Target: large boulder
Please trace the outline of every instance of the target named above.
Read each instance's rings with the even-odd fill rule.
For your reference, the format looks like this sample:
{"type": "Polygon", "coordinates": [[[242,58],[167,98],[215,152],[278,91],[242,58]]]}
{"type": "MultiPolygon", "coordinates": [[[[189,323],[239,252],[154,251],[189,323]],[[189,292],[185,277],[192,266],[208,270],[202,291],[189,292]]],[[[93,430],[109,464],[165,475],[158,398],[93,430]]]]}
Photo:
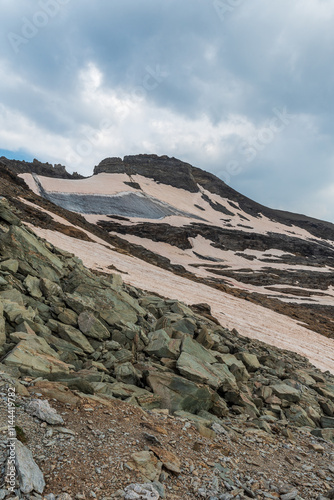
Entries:
{"type": "Polygon", "coordinates": [[[196,341],[192,339],[189,335],[185,335],[183,339],[181,349],[182,353],[186,353],[194,357],[200,362],[205,362],[211,364],[218,362],[213,354],[196,341]]]}
{"type": "Polygon", "coordinates": [[[42,495],[45,487],[45,483],[43,475],[40,469],[34,460],[31,451],[18,440],[16,438],[15,443],[15,455],[16,467],[21,493],[28,494],[34,491],[42,495]]]}
{"type": "Polygon", "coordinates": [[[61,338],[69,342],[82,349],[85,353],[92,354],[94,351],[94,349],[85,336],[77,329],[69,325],[63,325],[59,323],[58,328],[58,333],[61,338]]]}
{"type": "Polygon", "coordinates": [[[177,359],[180,353],[181,339],[171,339],[167,333],[161,329],[152,333],[149,337],[149,343],[145,350],[149,355],[154,355],[159,358],[166,358],[177,359]]]}
{"type": "Polygon", "coordinates": [[[237,389],[237,386],[235,378],[226,365],[216,363],[211,365],[205,361],[201,362],[196,358],[184,352],[183,351],[177,362],[177,368],[181,374],[190,380],[204,384],[208,384],[211,388],[217,389],[222,388],[224,391],[232,389],[237,389]]]}
{"type": "Polygon", "coordinates": [[[94,338],[100,340],[104,340],[109,338],[110,334],[109,330],[98,320],[92,312],[88,311],[83,311],[78,318],[78,326],[82,333],[89,337],[94,338]]]}
{"type": "Polygon", "coordinates": [[[154,393],[161,397],[161,407],[166,408],[173,412],[180,410],[187,411],[191,413],[196,413],[201,410],[208,410],[212,407],[214,399],[217,397],[213,391],[208,387],[204,385],[197,384],[184,378],[168,372],[167,373],[153,372],[148,376],[147,381],[154,393]]]}
{"type": "Polygon", "coordinates": [[[301,397],[301,392],[293,387],[289,385],[283,383],[279,383],[271,386],[273,392],[276,396],[282,400],[288,401],[289,402],[296,403],[300,401],[301,397]]]}
{"type": "Polygon", "coordinates": [[[30,335],[27,339],[20,341],[10,353],[5,358],[3,362],[6,366],[19,368],[20,372],[35,377],[60,373],[69,373],[73,366],[65,363],[60,360],[56,351],[53,350],[43,338],[38,337],[35,335],[30,335]]]}

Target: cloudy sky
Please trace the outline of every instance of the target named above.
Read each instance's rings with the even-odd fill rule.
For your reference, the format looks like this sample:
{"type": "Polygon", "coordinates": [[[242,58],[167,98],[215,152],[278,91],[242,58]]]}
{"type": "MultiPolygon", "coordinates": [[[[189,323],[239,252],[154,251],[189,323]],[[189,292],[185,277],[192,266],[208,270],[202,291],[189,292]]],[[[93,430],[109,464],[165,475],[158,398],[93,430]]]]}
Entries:
{"type": "Polygon", "coordinates": [[[90,175],[94,166],[106,157],[143,153],[168,154],[214,173],[237,190],[268,206],[304,213],[334,222],[334,28],[334,2],[329,0],[176,0],[0,0],[0,154],[13,158],[66,164],[68,170],[90,175]]]}

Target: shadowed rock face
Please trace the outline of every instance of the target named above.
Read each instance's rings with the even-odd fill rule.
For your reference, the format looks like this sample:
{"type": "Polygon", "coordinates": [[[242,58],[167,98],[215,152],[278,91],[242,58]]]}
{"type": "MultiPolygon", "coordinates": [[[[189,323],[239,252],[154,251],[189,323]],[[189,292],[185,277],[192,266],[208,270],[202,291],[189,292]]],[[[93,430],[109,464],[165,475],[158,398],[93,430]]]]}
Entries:
{"type": "Polygon", "coordinates": [[[199,191],[198,186],[192,174],[192,166],[175,158],[170,158],[167,156],[162,156],[142,154],[143,155],[125,156],[123,161],[121,158],[108,158],[103,160],[99,165],[94,168],[94,175],[101,173],[125,173],[131,176],[136,174],[151,178],[157,182],[162,183],[183,189],[195,193],[199,191]]]}

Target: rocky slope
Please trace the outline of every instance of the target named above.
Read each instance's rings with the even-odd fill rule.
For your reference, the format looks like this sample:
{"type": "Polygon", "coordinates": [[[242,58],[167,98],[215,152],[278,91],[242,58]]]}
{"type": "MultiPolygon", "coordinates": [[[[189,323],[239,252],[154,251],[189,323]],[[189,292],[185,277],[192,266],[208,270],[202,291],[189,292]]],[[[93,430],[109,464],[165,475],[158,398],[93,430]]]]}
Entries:
{"type": "Polygon", "coordinates": [[[256,203],[236,192],[215,176],[174,158],[152,155],[137,155],[103,160],[95,169],[92,177],[79,180],[54,178],[54,171],[48,177],[30,169],[20,175],[36,193],[65,209],[83,214],[87,221],[97,225],[110,235],[117,246],[148,262],[194,281],[199,282],[289,316],[314,331],[333,339],[334,301],[334,225],[301,215],[269,209],[256,203]]]}
{"type": "MultiPolygon", "coordinates": [[[[4,197],[0,201],[0,366],[2,385],[0,398],[2,445],[0,498],[10,498],[10,444],[15,447],[17,473],[13,491],[19,497],[39,499],[48,494],[48,499],[88,498],[206,498],[226,500],[248,498],[314,499],[333,498],[334,376],[327,372],[323,373],[300,356],[239,335],[219,324],[208,304],[187,305],[180,301],[164,298],[123,283],[119,274],[89,271],[77,257],[40,238],[22,221],[37,214],[36,206],[19,200],[20,184],[12,185],[10,174],[3,170],[5,180],[17,207],[16,211],[4,197]],[[16,413],[15,432],[8,423],[12,412],[16,413]],[[48,407],[47,399],[58,413],[48,407]],[[18,396],[14,404],[14,388],[18,396]]],[[[88,233],[86,222],[78,216],[77,221],[85,244],[88,236],[98,238],[97,233],[88,233]]],[[[61,225],[44,210],[47,224],[50,220],[61,225]]]]}

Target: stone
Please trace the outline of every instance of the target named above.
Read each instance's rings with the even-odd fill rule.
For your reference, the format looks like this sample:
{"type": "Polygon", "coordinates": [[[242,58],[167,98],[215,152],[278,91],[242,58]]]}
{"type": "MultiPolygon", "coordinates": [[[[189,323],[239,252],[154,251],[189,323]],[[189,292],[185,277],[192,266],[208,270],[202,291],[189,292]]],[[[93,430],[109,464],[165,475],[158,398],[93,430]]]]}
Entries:
{"type": "Polygon", "coordinates": [[[6,299],[3,302],[4,316],[10,323],[14,323],[19,324],[24,321],[33,321],[35,317],[35,312],[30,306],[27,310],[24,305],[20,305],[19,303],[10,301],[6,299]]]}
{"type": "Polygon", "coordinates": [[[162,463],[158,459],[152,452],[148,451],[142,451],[140,452],[136,452],[131,454],[131,459],[127,465],[131,468],[135,469],[140,473],[144,480],[153,481],[159,480],[160,475],[162,467],[162,463]]]}
{"type": "Polygon", "coordinates": [[[282,383],[283,384],[276,384],[271,386],[272,389],[274,394],[282,400],[288,401],[294,403],[296,403],[300,401],[301,397],[301,392],[294,388],[286,384],[282,383]]]}
{"type": "Polygon", "coordinates": [[[165,373],[151,372],[147,379],[148,384],[156,395],[160,396],[161,400],[161,407],[169,409],[170,412],[174,412],[180,410],[188,411],[190,413],[196,413],[201,410],[208,410],[212,407],[215,393],[206,386],[200,385],[172,373],[165,373]]]}
{"type": "Polygon", "coordinates": [[[39,381],[35,381],[34,385],[28,388],[30,393],[39,393],[49,399],[54,399],[62,403],[66,404],[75,405],[79,402],[79,398],[66,386],[62,383],[42,380],[37,380],[39,381]]]}
{"type": "Polygon", "coordinates": [[[202,328],[199,333],[197,337],[196,336],[196,341],[202,345],[204,347],[209,350],[214,346],[215,342],[213,338],[210,334],[206,328],[202,328]]]}
{"type": "Polygon", "coordinates": [[[136,385],[139,380],[139,374],[132,364],[129,362],[116,366],[115,371],[115,376],[117,381],[122,383],[136,385]]]}
{"type": "Polygon", "coordinates": [[[329,441],[333,441],[334,443],[334,429],[326,428],[327,429],[315,428],[317,429],[312,429],[311,434],[315,436],[329,441]]]}
{"type": "Polygon", "coordinates": [[[152,483],[147,483],[141,484],[137,483],[133,483],[125,488],[125,495],[124,500],[159,500],[160,496],[157,490],[152,483]]]}
{"type": "Polygon", "coordinates": [[[246,352],[239,352],[236,357],[243,362],[249,372],[254,372],[258,370],[261,366],[259,361],[256,355],[246,352]]]}
{"type": "Polygon", "coordinates": [[[19,266],[19,264],[17,260],[15,259],[10,259],[0,262],[0,269],[3,271],[11,272],[13,273],[17,273],[19,266]]]}
{"type": "Polygon", "coordinates": [[[177,339],[171,339],[167,333],[162,329],[156,331],[149,335],[149,343],[145,349],[145,350],[150,356],[154,355],[159,358],[166,358],[177,359],[180,353],[181,340],[177,339]]]}
{"type": "Polygon", "coordinates": [[[30,414],[51,425],[56,425],[63,424],[64,422],[63,418],[57,413],[55,409],[52,408],[47,400],[34,399],[29,402],[25,408],[26,412],[30,414]]]}
{"type": "Polygon", "coordinates": [[[61,287],[56,283],[46,278],[42,278],[40,281],[40,288],[44,296],[47,298],[51,296],[61,296],[63,292],[62,291],[61,287]]]}
{"type": "Polygon", "coordinates": [[[76,326],[77,324],[78,319],[78,315],[72,310],[68,308],[65,308],[58,316],[58,321],[67,325],[76,326]]]}
{"type": "Polygon", "coordinates": [[[181,472],[181,463],[179,459],[175,454],[170,451],[157,446],[151,446],[150,449],[159,459],[162,463],[165,468],[170,471],[176,474],[180,474],[181,472]]]}
{"type": "Polygon", "coordinates": [[[88,311],[84,311],[79,315],[78,320],[78,326],[82,333],[89,337],[100,340],[105,340],[110,337],[110,333],[108,329],[98,320],[92,312],[88,311]]]}
{"type": "Polygon", "coordinates": [[[36,299],[40,299],[43,295],[39,286],[39,279],[29,274],[23,282],[30,295],[36,299]]]}
{"type": "Polygon", "coordinates": [[[286,409],[285,411],[287,419],[293,423],[295,425],[299,427],[305,427],[303,426],[315,428],[317,426],[316,425],[313,420],[310,419],[307,414],[305,410],[299,406],[295,405],[291,405],[290,408],[286,409]]]}
{"type": "Polygon", "coordinates": [[[325,429],[327,428],[332,429],[334,429],[334,417],[324,416],[322,416],[320,420],[321,427],[325,429]]]}
{"type": "Polygon", "coordinates": [[[81,331],[69,325],[64,325],[59,322],[58,328],[58,332],[60,337],[65,340],[75,345],[82,349],[85,353],[92,354],[94,351],[94,349],[90,343],[86,338],[81,331]]]}
{"type": "Polygon", "coordinates": [[[180,373],[188,379],[195,382],[204,383],[215,389],[223,387],[227,390],[232,388],[237,389],[235,378],[229,371],[226,365],[214,364],[211,365],[205,361],[201,362],[196,358],[183,351],[177,362],[176,366],[180,373]]]}
{"type": "Polygon", "coordinates": [[[27,494],[35,491],[40,494],[42,494],[45,487],[45,483],[43,475],[40,469],[34,460],[31,451],[19,441],[16,438],[15,442],[16,464],[17,473],[19,481],[20,488],[23,494],[27,494]]]}
{"type": "Polygon", "coordinates": [[[188,335],[186,335],[183,340],[182,343],[181,351],[192,356],[200,362],[205,362],[211,364],[216,363],[217,361],[214,355],[211,353],[200,344],[194,340],[188,335]]]}
{"type": "Polygon", "coordinates": [[[35,336],[31,336],[26,340],[20,341],[12,351],[7,355],[3,361],[4,364],[11,367],[18,367],[22,373],[36,377],[45,375],[61,373],[68,373],[74,367],[65,363],[60,360],[58,355],[48,344],[43,338],[35,336]]]}

